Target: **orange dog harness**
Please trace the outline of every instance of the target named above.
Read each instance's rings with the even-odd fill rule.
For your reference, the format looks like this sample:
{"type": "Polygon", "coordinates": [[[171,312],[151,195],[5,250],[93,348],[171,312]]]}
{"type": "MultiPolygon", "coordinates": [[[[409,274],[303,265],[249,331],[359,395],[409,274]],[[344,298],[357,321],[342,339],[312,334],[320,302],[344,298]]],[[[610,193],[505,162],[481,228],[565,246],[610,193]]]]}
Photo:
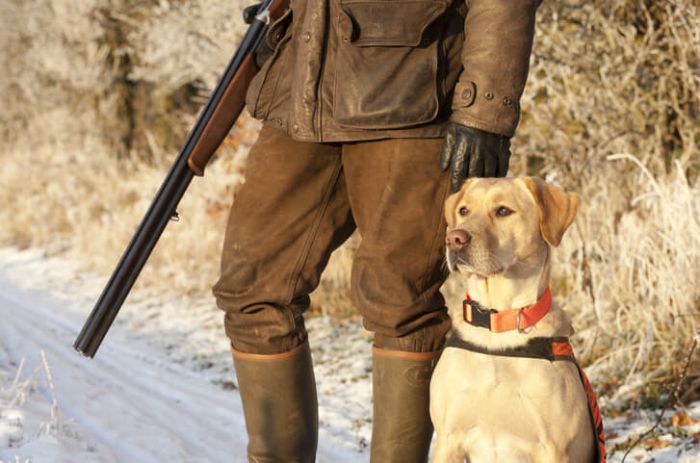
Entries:
{"type": "Polygon", "coordinates": [[[573,349],[568,339],[564,337],[544,338],[533,338],[524,346],[495,351],[491,351],[463,340],[455,334],[447,341],[445,347],[452,347],[489,355],[540,359],[552,361],[570,361],[576,366],[588,401],[589,414],[594,432],[595,456],[593,463],[606,463],[605,438],[602,417],[595,394],[584,372],[574,357],[573,349]]]}

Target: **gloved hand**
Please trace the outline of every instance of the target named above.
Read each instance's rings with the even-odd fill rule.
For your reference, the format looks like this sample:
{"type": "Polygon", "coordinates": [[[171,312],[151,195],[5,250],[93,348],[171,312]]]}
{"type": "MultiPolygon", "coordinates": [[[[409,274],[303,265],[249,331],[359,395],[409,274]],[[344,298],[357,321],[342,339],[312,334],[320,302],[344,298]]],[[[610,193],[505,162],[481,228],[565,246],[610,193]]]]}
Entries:
{"type": "Polygon", "coordinates": [[[451,192],[453,193],[459,190],[466,177],[504,177],[507,173],[510,154],[510,139],[506,136],[495,134],[452,122],[448,126],[441,150],[440,157],[440,167],[443,172],[450,168],[451,192]]]}

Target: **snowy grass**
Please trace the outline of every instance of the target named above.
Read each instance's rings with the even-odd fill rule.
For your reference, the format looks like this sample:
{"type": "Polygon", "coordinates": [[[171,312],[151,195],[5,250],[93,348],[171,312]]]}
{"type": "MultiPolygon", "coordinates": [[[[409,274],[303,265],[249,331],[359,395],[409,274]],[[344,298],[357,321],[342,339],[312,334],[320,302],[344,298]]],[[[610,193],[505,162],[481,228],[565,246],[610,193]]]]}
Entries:
{"type": "MultiPolygon", "coordinates": [[[[34,417],[28,416],[27,409],[29,404],[36,401],[38,381],[48,379],[49,384],[53,384],[49,376],[41,379],[39,371],[25,372],[25,359],[23,358],[13,371],[11,366],[0,365],[0,450],[7,448],[18,448],[35,439],[40,439],[44,436],[55,436],[59,433],[58,410],[58,405],[54,394],[52,403],[45,410],[48,415],[48,420],[44,421],[33,420],[34,417]]],[[[46,363],[46,372],[49,372],[45,356],[42,350],[42,358],[46,363]]]]}
{"type": "Polygon", "coordinates": [[[28,397],[34,391],[34,381],[27,379],[21,380],[23,372],[24,364],[24,360],[22,360],[15,371],[5,370],[0,370],[0,448],[12,447],[21,442],[23,434],[22,424],[23,420],[23,416],[21,409],[28,397]]]}
{"type": "MultiPolygon", "coordinates": [[[[608,157],[611,162],[635,165],[636,195],[628,202],[628,209],[615,214],[601,214],[614,186],[591,191],[584,204],[585,211],[555,256],[555,291],[567,311],[574,315],[574,325],[578,331],[576,339],[581,359],[593,365],[599,379],[617,377],[620,383],[627,383],[641,371],[645,381],[675,373],[698,330],[700,289],[696,284],[700,257],[700,186],[691,186],[678,162],[668,177],[656,178],[633,156],[627,154],[608,157]]],[[[698,362],[692,367],[697,374],[698,362]]]]}
{"type": "Polygon", "coordinates": [[[608,460],[612,463],[621,462],[629,449],[625,462],[642,462],[669,463],[674,462],[687,463],[696,462],[700,457],[700,402],[696,402],[686,407],[681,407],[669,413],[653,433],[645,437],[641,442],[637,443],[637,437],[652,428],[659,414],[659,410],[631,410],[622,415],[605,419],[607,442],[608,460]],[[636,443],[634,447],[629,447],[636,443]]]}
{"type": "Polygon", "coordinates": [[[39,367],[31,370],[27,370],[25,357],[16,363],[6,355],[0,356],[0,463],[28,463],[46,461],[89,461],[98,456],[93,443],[84,439],[81,433],[71,421],[60,423],[58,414],[59,406],[54,387],[49,362],[45,354],[43,350],[35,355],[41,358],[39,367]],[[43,393],[45,388],[49,390],[48,396],[43,393]]]}

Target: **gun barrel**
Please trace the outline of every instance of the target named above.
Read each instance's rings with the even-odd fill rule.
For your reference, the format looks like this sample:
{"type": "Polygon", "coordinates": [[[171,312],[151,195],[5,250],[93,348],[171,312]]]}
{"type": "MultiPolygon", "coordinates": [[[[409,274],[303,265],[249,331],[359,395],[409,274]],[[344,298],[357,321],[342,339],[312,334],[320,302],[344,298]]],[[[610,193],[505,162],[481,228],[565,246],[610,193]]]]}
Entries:
{"type": "MultiPolygon", "coordinates": [[[[188,136],[186,141],[120,260],[73,345],[76,350],[88,357],[94,357],[132,287],[182,198],[194,175],[202,175],[205,166],[243,109],[242,97],[255,71],[252,55],[269,26],[267,15],[259,15],[249,27],[239,47],[229,63],[220,81],[188,136]]],[[[266,0],[261,6],[261,11],[267,9],[276,16],[282,5],[287,5],[286,0],[266,0]]]]}
{"type": "Polygon", "coordinates": [[[75,342],[73,347],[87,357],[94,356],[152,251],[185,192],[194,174],[187,166],[185,157],[184,162],[176,163],[160,189],[104,289],[75,342]]]}

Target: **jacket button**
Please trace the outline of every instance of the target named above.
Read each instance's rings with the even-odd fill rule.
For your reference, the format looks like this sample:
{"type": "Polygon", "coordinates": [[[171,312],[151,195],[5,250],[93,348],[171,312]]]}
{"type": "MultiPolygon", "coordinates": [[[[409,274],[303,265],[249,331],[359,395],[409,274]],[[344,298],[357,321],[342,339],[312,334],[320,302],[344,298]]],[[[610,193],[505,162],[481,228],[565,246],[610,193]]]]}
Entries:
{"type": "Polygon", "coordinates": [[[494,94],[491,92],[486,92],[484,96],[487,100],[492,100],[494,98],[494,94]]]}
{"type": "Polygon", "coordinates": [[[295,124],[293,124],[292,128],[294,132],[298,132],[299,130],[299,126],[296,122],[295,124]]]}
{"type": "Polygon", "coordinates": [[[512,100],[508,97],[505,97],[503,100],[503,105],[508,106],[510,106],[512,104],[512,100]]]}
{"type": "Polygon", "coordinates": [[[302,36],[303,41],[308,42],[309,42],[311,38],[311,34],[308,32],[304,32],[302,36]]]}

